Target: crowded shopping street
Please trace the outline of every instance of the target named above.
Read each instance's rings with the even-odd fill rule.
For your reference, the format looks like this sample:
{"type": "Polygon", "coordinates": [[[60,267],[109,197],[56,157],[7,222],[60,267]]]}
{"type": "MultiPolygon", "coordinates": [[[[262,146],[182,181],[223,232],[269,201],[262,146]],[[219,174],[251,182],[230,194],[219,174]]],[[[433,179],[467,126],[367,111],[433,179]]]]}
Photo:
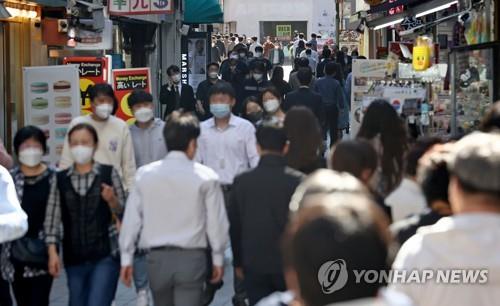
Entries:
{"type": "Polygon", "coordinates": [[[500,297],[500,0],[0,0],[0,306],[496,306],[500,297]]]}

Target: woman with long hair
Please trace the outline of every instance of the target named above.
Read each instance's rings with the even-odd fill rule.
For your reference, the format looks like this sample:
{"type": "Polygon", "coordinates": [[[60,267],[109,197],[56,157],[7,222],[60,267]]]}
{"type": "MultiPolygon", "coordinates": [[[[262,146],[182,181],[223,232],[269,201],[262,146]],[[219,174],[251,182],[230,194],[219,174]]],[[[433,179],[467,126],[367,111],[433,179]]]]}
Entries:
{"type": "Polygon", "coordinates": [[[283,67],[279,66],[277,66],[273,69],[271,81],[272,85],[278,89],[281,94],[281,98],[284,98],[285,95],[291,91],[291,87],[288,82],[284,80],[284,71],[283,67]]]}
{"type": "Polygon", "coordinates": [[[379,193],[384,198],[400,184],[403,174],[403,158],[408,146],[407,141],[407,135],[404,123],[390,103],[384,100],[375,100],[369,106],[364,117],[359,131],[357,137],[369,140],[375,147],[379,156],[379,166],[376,173],[373,177],[372,182],[375,191],[379,193]]]}
{"type": "Polygon", "coordinates": [[[290,143],[287,157],[289,166],[306,174],[309,174],[320,168],[326,168],[326,161],[321,155],[323,142],[322,137],[322,133],[320,125],[316,117],[312,111],[305,107],[295,107],[287,112],[284,123],[285,130],[290,143]]]}

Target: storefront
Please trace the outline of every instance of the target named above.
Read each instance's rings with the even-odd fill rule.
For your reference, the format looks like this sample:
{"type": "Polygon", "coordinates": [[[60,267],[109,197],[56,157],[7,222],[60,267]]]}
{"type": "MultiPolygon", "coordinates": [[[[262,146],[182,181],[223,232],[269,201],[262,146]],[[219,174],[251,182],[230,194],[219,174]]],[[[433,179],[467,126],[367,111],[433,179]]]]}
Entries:
{"type": "Polygon", "coordinates": [[[4,1],[3,5],[8,13],[0,19],[0,96],[1,116],[2,124],[0,128],[0,136],[4,141],[6,147],[10,150],[13,136],[18,129],[24,125],[23,101],[22,85],[22,67],[29,66],[46,65],[47,61],[46,48],[43,44],[41,38],[40,17],[41,7],[36,4],[24,2],[4,1]]]}
{"type": "Polygon", "coordinates": [[[353,86],[352,103],[356,106],[353,112],[353,120],[362,116],[362,112],[374,98],[383,98],[389,101],[407,122],[409,129],[415,137],[423,135],[456,136],[476,130],[482,117],[493,101],[500,99],[500,84],[495,72],[500,62],[498,44],[494,42],[498,34],[495,19],[497,3],[492,0],[475,0],[459,1],[443,0],[425,1],[403,0],[392,0],[370,7],[369,11],[356,13],[358,28],[364,28],[364,37],[368,39],[367,53],[372,60],[362,68],[360,63],[353,65],[353,86]],[[379,73],[371,76],[368,70],[373,68],[379,73]]]}

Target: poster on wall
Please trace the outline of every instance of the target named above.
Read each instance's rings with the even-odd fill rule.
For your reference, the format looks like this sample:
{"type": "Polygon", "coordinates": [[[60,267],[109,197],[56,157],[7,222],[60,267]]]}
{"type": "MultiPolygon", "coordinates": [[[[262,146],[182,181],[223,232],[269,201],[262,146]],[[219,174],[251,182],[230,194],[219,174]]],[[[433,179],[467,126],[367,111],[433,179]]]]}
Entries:
{"type": "Polygon", "coordinates": [[[92,113],[91,108],[90,100],[88,96],[88,88],[93,85],[100,83],[105,83],[109,82],[110,74],[109,64],[110,62],[108,57],[66,57],[63,61],[64,64],[73,64],[78,66],[80,81],[80,96],[81,112],[83,115],[92,113]]]}
{"type": "Polygon", "coordinates": [[[128,105],[128,98],[133,90],[139,89],[151,93],[151,77],[149,68],[128,68],[126,69],[114,69],[112,72],[113,87],[115,91],[115,95],[118,101],[118,108],[115,115],[124,120],[129,124],[133,124],[135,120],[131,111],[128,105]]]}
{"type": "Polygon", "coordinates": [[[358,60],[354,59],[352,64],[351,97],[351,114],[350,118],[352,135],[357,135],[360,127],[364,112],[371,102],[381,95],[370,92],[376,81],[384,80],[386,78],[387,70],[387,61],[383,60],[358,60]]]}
{"type": "Polygon", "coordinates": [[[321,36],[321,38],[318,42],[318,50],[325,44],[331,45],[336,37],[336,7],[331,0],[318,0],[313,2],[313,16],[312,20],[315,22],[311,22],[312,26],[312,33],[315,33],[321,36]]]}
{"type": "Polygon", "coordinates": [[[196,92],[198,86],[202,81],[206,80],[206,68],[210,58],[208,33],[191,33],[190,35],[182,37],[181,48],[181,79],[183,84],[188,84],[192,86],[195,92],[196,92]]]}
{"type": "Polygon", "coordinates": [[[80,97],[78,65],[62,65],[59,66],[23,67],[23,85],[25,125],[33,125],[38,127],[43,130],[46,135],[48,152],[43,160],[55,166],[59,161],[68,127],[72,119],[80,115],[80,97]]]}

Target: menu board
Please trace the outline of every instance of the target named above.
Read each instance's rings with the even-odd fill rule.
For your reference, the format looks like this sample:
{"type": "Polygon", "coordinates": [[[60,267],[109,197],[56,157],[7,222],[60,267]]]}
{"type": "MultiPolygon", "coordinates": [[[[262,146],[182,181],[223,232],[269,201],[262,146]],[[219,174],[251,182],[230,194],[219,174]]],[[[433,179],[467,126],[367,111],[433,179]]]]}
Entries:
{"type": "Polygon", "coordinates": [[[127,69],[113,69],[112,73],[113,85],[115,91],[115,95],[118,100],[119,106],[115,115],[130,124],[134,123],[135,121],[133,114],[128,105],[128,98],[133,90],[138,89],[151,93],[151,83],[150,68],[129,68],[127,69]]]}
{"type": "Polygon", "coordinates": [[[68,127],[72,119],[80,115],[80,93],[78,65],[63,65],[60,66],[23,67],[24,118],[26,125],[33,125],[38,127],[43,130],[46,135],[48,152],[43,160],[55,166],[59,161],[68,127]]]}

